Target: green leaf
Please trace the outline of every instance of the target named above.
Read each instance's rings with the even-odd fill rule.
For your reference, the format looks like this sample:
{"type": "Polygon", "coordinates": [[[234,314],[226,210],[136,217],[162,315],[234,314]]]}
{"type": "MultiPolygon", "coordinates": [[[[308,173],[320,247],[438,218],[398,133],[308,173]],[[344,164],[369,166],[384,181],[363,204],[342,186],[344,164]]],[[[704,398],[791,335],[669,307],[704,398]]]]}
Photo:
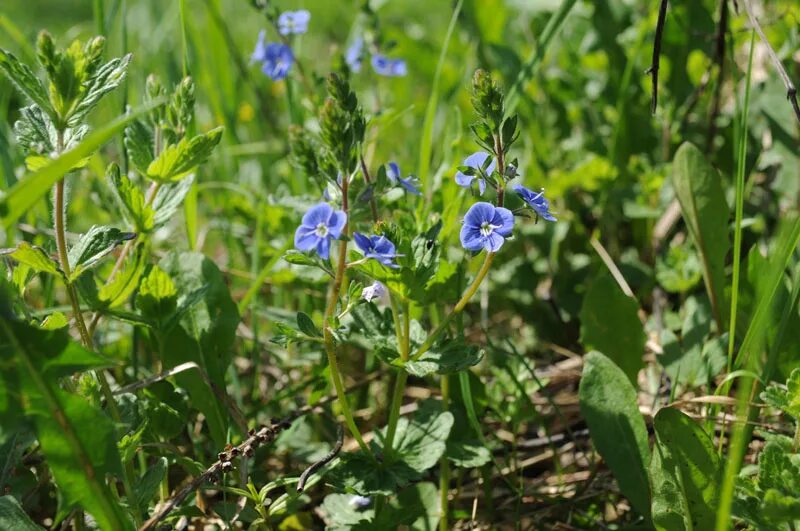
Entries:
{"type": "Polygon", "coordinates": [[[40,325],[40,328],[44,330],[57,330],[68,326],[68,321],[64,314],[60,312],[54,312],[45,318],[40,325]]]}
{"type": "MultiPolygon", "coordinates": [[[[375,466],[375,462],[361,451],[346,453],[340,456],[340,461],[331,473],[332,481],[341,488],[351,490],[365,496],[377,494],[390,495],[396,492],[398,488],[419,479],[424,472],[436,465],[446,449],[446,440],[454,422],[452,413],[429,410],[419,410],[412,421],[404,417],[398,421],[392,455],[380,466],[375,466]]],[[[384,452],[380,442],[374,442],[376,452],[384,452]]]]}
{"type": "Polygon", "coordinates": [[[100,527],[106,529],[133,529],[132,525],[103,480],[105,474],[121,475],[121,464],[116,444],[117,437],[112,421],[84,398],[63,392],[58,382],[59,378],[78,371],[104,366],[106,360],[79,347],[70,340],[66,332],[46,332],[19,322],[0,320],[0,356],[5,371],[11,371],[24,396],[25,413],[32,417],[43,453],[66,505],[70,507],[82,506],[94,517],[100,527]]]}
{"type": "Polygon", "coordinates": [[[28,66],[23,63],[13,54],[4,49],[0,48],[0,68],[18,89],[47,114],[52,118],[55,117],[46,89],[28,66]]]}
{"type": "Polygon", "coordinates": [[[640,514],[649,519],[650,509],[649,483],[646,469],[650,461],[647,430],[639,410],[636,391],[622,370],[613,362],[601,353],[593,351],[584,356],[584,367],[579,389],[580,410],[588,425],[594,446],[608,465],[617,480],[621,491],[640,514]]]}
{"type": "Polygon", "coordinates": [[[127,123],[139,116],[146,113],[162,103],[160,99],[149,102],[145,105],[139,107],[128,114],[117,118],[101,128],[91,133],[76,147],[64,153],[45,167],[28,175],[16,183],[4,196],[0,196],[0,215],[4,227],[9,228],[24,214],[30,210],[36,203],[40,199],[50,191],[53,185],[63,177],[84,158],[91,154],[125,127],[127,123]]]}
{"type": "Polygon", "coordinates": [[[149,178],[159,182],[171,182],[178,181],[207,159],[221,139],[224,127],[218,127],[204,134],[198,135],[190,139],[183,138],[179,143],[166,147],[153,162],[149,164],[146,174],[149,178]]]}
{"type": "Polygon", "coordinates": [[[25,512],[17,500],[12,495],[0,496],[0,529],[19,531],[41,531],[45,529],[35,524],[25,512]]]}
{"type": "Polygon", "coordinates": [[[135,120],[125,129],[124,136],[124,143],[131,163],[141,174],[145,175],[148,167],[154,158],[154,143],[153,138],[154,134],[152,128],[142,120],[135,120]]]}
{"type": "Polygon", "coordinates": [[[625,295],[610,275],[603,273],[592,282],[588,289],[580,312],[581,328],[581,341],[587,349],[595,349],[601,351],[618,365],[632,382],[636,384],[638,371],[643,367],[643,359],[646,336],[642,325],[638,317],[638,305],[636,301],[625,295]]]}
{"type": "Polygon", "coordinates": [[[157,266],[153,266],[147,276],[142,279],[139,288],[139,292],[136,300],[136,304],[144,316],[159,321],[164,321],[177,309],[177,288],[169,275],[157,266]]]}
{"type": "Polygon", "coordinates": [[[299,330],[308,336],[313,337],[323,337],[322,333],[319,330],[314,323],[310,316],[309,316],[303,312],[298,312],[296,317],[297,323],[299,330]]]}
{"type": "Polygon", "coordinates": [[[181,300],[199,296],[181,314],[178,325],[173,327],[165,334],[162,355],[165,369],[190,361],[197,363],[206,374],[211,385],[192,374],[182,373],[175,376],[176,381],[188,391],[193,402],[206,417],[213,438],[218,445],[224,445],[227,440],[228,413],[218,394],[225,395],[225,375],[232,358],[232,348],[236,329],[240,320],[236,304],[232,300],[225,278],[213,261],[199,253],[185,252],[168,254],[158,265],[172,278],[179,295],[179,309],[181,300]]]}
{"type": "Polygon", "coordinates": [[[761,395],[762,400],[772,406],[779,409],[800,421],[800,368],[795,368],[791,373],[786,384],[786,390],[774,384],[770,384],[761,395]]]}
{"type": "Polygon", "coordinates": [[[432,374],[447,374],[461,371],[478,364],[483,357],[483,351],[474,346],[469,346],[460,341],[451,341],[443,345],[436,347],[425,353],[419,360],[407,362],[404,366],[408,373],[418,377],[422,377],[432,374]]]}
{"type": "Polygon", "coordinates": [[[137,231],[142,232],[148,232],[153,228],[154,222],[154,213],[153,209],[145,205],[145,199],[144,195],[139,187],[130,181],[126,175],[122,175],[117,164],[113,163],[106,170],[107,179],[110,187],[126,221],[134,226],[137,231]]]}
{"type": "Polygon", "coordinates": [[[144,475],[137,482],[134,488],[136,495],[136,502],[139,506],[142,512],[146,511],[149,503],[156,493],[161,482],[167,472],[168,466],[168,460],[164,457],[158,457],[153,465],[150,465],[144,475]]]}
{"type": "Polygon", "coordinates": [[[684,529],[714,529],[716,520],[716,511],[720,486],[720,462],[713,442],[697,423],[677,409],[661,408],[654,418],[656,441],[650,471],[653,488],[653,521],[656,528],[670,531],[684,529]]]}
{"type": "Polygon", "coordinates": [[[673,163],[673,184],[681,209],[684,220],[701,257],[704,280],[716,322],[721,329],[724,324],[726,303],[724,291],[725,285],[725,259],[729,249],[728,208],[719,173],[712,167],[698,148],[689,143],[683,143],[677,151],[673,163]]]}
{"type": "Polygon", "coordinates": [[[96,106],[104,95],[118,87],[125,78],[128,66],[132,58],[132,54],[128,54],[120,58],[114,58],[96,70],[91,77],[88,83],[83,88],[83,93],[79,102],[75,108],[71,113],[67,123],[68,126],[73,127],[83,121],[91,110],[96,106]]]}
{"type": "Polygon", "coordinates": [[[83,234],[75,245],[69,251],[69,260],[72,270],[69,282],[74,281],[86,271],[96,267],[102,259],[110,254],[115,247],[136,237],[136,233],[123,232],[116,228],[104,226],[92,226],[87,233],[83,234]]]}
{"type": "Polygon", "coordinates": [[[64,276],[58,263],[53,259],[41,248],[37,246],[33,246],[28,243],[23,241],[18,244],[17,248],[6,254],[21,264],[23,264],[38,272],[43,272],[64,278],[64,276]]]}
{"type": "Polygon", "coordinates": [[[18,143],[25,151],[30,152],[44,154],[53,152],[55,148],[53,144],[52,135],[56,132],[50,119],[42,109],[36,105],[31,105],[20,109],[20,117],[14,124],[14,133],[18,143]]]}
{"type": "Polygon", "coordinates": [[[415,531],[429,531],[437,528],[439,517],[439,503],[436,486],[429,482],[421,482],[405,488],[396,496],[391,497],[376,518],[373,499],[365,508],[353,503],[353,494],[329,494],[323,502],[323,510],[332,524],[328,529],[366,531],[372,529],[407,529],[415,531]]]}
{"type": "Polygon", "coordinates": [[[482,466],[491,461],[491,451],[487,448],[477,439],[465,440],[452,440],[452,438],[447,441],[446,456],[449,460],[457,466],[465,468],[474,468],[482,466]]]}
{"type": "Polygon", "coordinates": [[[190,176],[170,185],[162,185],[154,198],[152,208],[155,212],[154,220],[154,227],[159,227],[170,221],[189,193],[195,180],[193,175],[190,176]]]}
{"type": "Polygon", "coordinates": [[[134,257],[127,260],[115,277],[109,282],[102,285],[98,293],[98,300],[102,303],[105,308],[115,308],[125,303],[139,285],[141,277],[144,271],[146,259],[145,254],[141,246],[136,248],[134,257]]]}

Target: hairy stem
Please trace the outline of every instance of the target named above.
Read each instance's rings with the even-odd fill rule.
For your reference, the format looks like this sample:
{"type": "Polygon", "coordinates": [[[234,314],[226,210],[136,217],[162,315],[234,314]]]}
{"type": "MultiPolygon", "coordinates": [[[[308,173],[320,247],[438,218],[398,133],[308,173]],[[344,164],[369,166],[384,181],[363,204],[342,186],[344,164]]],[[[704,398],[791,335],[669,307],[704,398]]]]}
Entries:
{"type": "MultiPolygon", "coordinates": [[[[338,247],[337,266],[335,272],[334,282],[331,284],[324,316],[323,329],[324,343],[332,380],[342,412],[349,430],[358,443],[363,452],[372,457],[370,452],[354,420],[347,398],[338,362],[336,347],[331,329],[331,322],[334,318],[337,302],[340,296],[346,273],[346,262],[347,240],[340,240],[338,247]]],[[[344,178],[342,187],[343,203],[342,201],[343,211],[348,215],[348,179],[344,178]]],[[[348,235],[349,221],[344,228],[344,235],[348,235]]]]}

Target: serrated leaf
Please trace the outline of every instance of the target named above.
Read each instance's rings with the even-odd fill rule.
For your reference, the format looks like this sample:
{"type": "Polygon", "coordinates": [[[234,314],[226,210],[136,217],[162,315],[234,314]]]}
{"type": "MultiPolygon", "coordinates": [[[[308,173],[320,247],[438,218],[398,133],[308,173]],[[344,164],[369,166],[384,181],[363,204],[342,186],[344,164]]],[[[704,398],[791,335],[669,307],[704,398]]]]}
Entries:
{"type": "Polygon", "coordinates": [[[69,260],[72,270],[69,282],[73,281],[86,271],[98,265],[101,260],[112,252],[115,247],[136,237],[136,233],[123,232],[116,228],[104,226],[92,226],[87,233],[83,234],[69,252],[69,260]]]}
{"type": "Polygon", "coordinates": [[[154,199],[152,208],[155,212],[154,219],[154,227],[159,227],[165,224],[172,219],[177,209],[182,205],[194,182],[194,176],[190,175],[176,183],[168,185],[162,185],[158,191],[154,199]]]}
{"type": "Polygon", "coordinates": [[[658,454],[651,464],[650,471],[653,488],[652,518],[657,529],[667,531],[699,529],[714,529],[716,521],[717,501],[720,489],[720,462],[713,442],[696,422],[678,410],[671,408],[661,408],[653,419],[656,436],[654,455],[658,454]]]}
{"type": "Polygon", "coordinates": [[[146,173],[149,178],[159,182],[165,183],[178,181],[207,159],[221,139],[224,127],[218,127],[204,134],[198,135],[190,139],[183,138],[176,144],[166,147],[148,166],[146,173]]]}
{"type": "Polygon", "coordinates": [[[98,300],[102,303],[105,308],[115,308],[125,303],[139,285],[141,277],[145,268],[145,254],[141,249],[141,247],[137,247],[134,257],[126,261],[120,270],[112,280],[106,283],[101,286],[97,296],[98,300]]]}
{"type": "Polygon", "coordinates": [[[53,119],[54,113],[46,89],[29,67],[20,61],[15,55],[8,51],[0,48],[0,68],[18,89],[45,112],[49,116],[53,119]]]}
{"type": "Polygon", "coordinates": [[[625,373],[631,382],[635,384],[638,372],[643,366],[644,347],[646,340],[644,329],[637,315],[638,307],[636,301],[625,295],[610,275],[603,273],[592,282],[586,294],[580,311],[581,327],[581,341],[587,349],[595,349],[602,352],[617,364],[625,373]]]}
{"type": "Polygon", "coordinates": [[[18,262],[27,266],[36,271],[51,274],[57,276],[64,277],[58,263],[47,254],[42,248],[35,246],[23,241],[18,244],[17,248],[5,253],[18,262]]]}
{"type": "Polygon", "coordinates": [[[27,151],[35,153],[52,153],[55,149],[53,141],[53,137],[56,133],[51,120],[37,105],[31,105],[20,109],[20,117],[14,124],[14,131],[18,144],[27,151]]]}
{"type": "Polygon", "coordinates": [[[701,257],[703,269],[703,277],[717,323],[722,326],[725,319],[725,266],[726,256],[729,248],[728,207],[722,186],[721,177],[697,147],[687,142],[678,147],[673,163],[673,184],[677,198],[680,204],[683,218],[701,257]]]}
{"type": "Polygon", "coordinates": [[[647,429],[638,408],[636,391],[628,378],[619,366],[603,354],[593,351],[584,356],[584,367],[579,389],[580,410],[588,425],[593,444],[616,478],[621,491],[630,501],[633,507],[647,519],[650,514],[650,491],[647,470],[650,460],[647,429]]]}
{"type": "Polygon", "coordinates": [[[113,163],[107,168],[106,172],[108,183],[121,210],[124,218],[140,232],[148,232],[154,227],[154,210],[146,205],[144,195],[139,187],[130,181],[126,175],[122,175],[117,165],[113,163]]]}
{"type": "Polygon", "coordinates": [[[124,134],[124,144],[127,150],[131,164],[141,173],[145,176],[148,167],[154,158],[153,130],[144,120],[135,120],[126,127],[124,134]]]}
{"type": "Polygon", "coordinates": [[[83,89],[83,93],[79,102],[68,118],[67,125],[73,127],[83,121],[91,110],[96,106],[104,95],[118,87],[125,78],[128,66],[132,58],[132,54],[128,54],[120,58],[116,58],[111,60],[96,70],[91,77],[88,83],[83,89]]]}

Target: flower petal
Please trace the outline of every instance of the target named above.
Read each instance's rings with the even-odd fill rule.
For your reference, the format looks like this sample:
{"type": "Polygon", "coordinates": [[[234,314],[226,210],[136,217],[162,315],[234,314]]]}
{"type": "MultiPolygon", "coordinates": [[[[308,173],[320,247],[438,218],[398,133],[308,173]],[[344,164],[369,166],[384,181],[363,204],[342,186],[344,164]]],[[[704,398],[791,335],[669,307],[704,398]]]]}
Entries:
{"type": "Polygon", "coordinates": [[[370,238],[358,232],[353,232],[353,238],[358,248],[365,254],[371,251],[372,244],[370,238]]]}
{"type": "Polygon", "coordinates": [[[477,230],[483,223],[487,222],[491,223],[495,215],[495,207],[489,203],[485,202],[477,202],[469,209],[465,216],[464,221],[464,226],[471,226],[477,230]]]}
{"type": "Polygon", "coordinates": [[[345,212],[341,211],[334,211],[331,215],[327,223],[330,235],[334,238],[339,238],[347,222],[347,216],[345,212]]]}
{"type": "Polygon", "coordinates": [[[493,252],[497,252],[503,245],[505,241],[504,237],[496,232],[492,232],[485,240],[485,247],[488,251],[493,252]]]}
{"type": "Polygon", "coordinates": [[[478,182],[479,192],[481,196],[484,194],[486,187],[486,182],[483,178],[479,179],[478,178],[478,182]]]}
{"type": "Polygon", "coordinates": [[[470,176],[458,171],[455,176],[455,180],[458,185],[467,188],[469,188],[475,176],[470,176]]]}
{"type": "Polygon", "coordinates": [[[462,245],[466,250],[473,251],[481,251],[484,247],[484,241],[485,239],[481,234],[479,229],[468,224],[464,224],[461,229],[460,234],[460,238],[462,245]]]}
{"type": "Polygon", "coordinates": [[[388,177],[392,183],[397,183],[401,175],[399,165],[395,162],[388,162],[387,179],[388,177]]]}
{"type": "Polygon", "coordinates": [[[318,225],[323,224],[328,225],[328,221],[333,213],[333,209],[328,203],[319,203],[307,211],[302,220],[302,224],[309,227],[316,228],[318,225]]]}
{"type": "Polygon", "coordinates": [[[495,210],[495,215],[492,224],[499,227],[495,229],[495,232],[503,236],[507,236],[511,234],[514,226],[514,217],[511,211],[502,207],[497,207],[495,210]]]}
{"type": "Polygon", "coordinates": [[[315,248],[319,241],[319,237],[314,230],[301,225],[295,232],[295,248],[301,251],[309,251],[315,248]]]}
{"type": "Polygon", "coordinates": [[[320,257],[324,259],[328,259],[329,255],[331,237],[324,237],[326,238],[321,238],[317,246],[317,251],[320,257]]]}

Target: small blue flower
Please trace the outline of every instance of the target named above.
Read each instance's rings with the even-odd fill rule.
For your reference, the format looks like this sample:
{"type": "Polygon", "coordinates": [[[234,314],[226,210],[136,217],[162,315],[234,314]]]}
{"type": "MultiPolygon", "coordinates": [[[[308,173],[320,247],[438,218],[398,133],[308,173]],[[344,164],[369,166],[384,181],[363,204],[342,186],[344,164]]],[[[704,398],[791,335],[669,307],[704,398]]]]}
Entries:
{"type": "Polygon", "coordinates": [[[368,287],[363,288],[361,298],[367,302],[371,302],[376,299],[379,299],[383,297],[387,294],[387,289],[385,285],[378,281],[376,281],[368,287]]]}
{"type": "Polygon", "coordinates": [[[299,34],[306,33],[311,16],[308,10],[299,10],[297,11],[289,11],[281,13],[278,19],[278,25],[280,35],[299,34]]]}
{"type": "Polygon", "coordinates": [[[262,62],[262,71],[274,81],[285,79],[294,61],[294,56],[290,47],[281,43],[265,43],[265,31],[260,31],[259,37],[256,47],[251,57],[251,62],[262,62]]]}
{"type": "Polygon", "coordinates": [[[345,55],[345,61],[351,71],[357,74],[361,70],[363,54],[364,42],[363,38],[358,36],[348,48],[345,55]]]}
{"type": "Polygon", "coordinates": [[[518,195],[523,199],[528,206],[534,210],[537,215],[548,221],[558,221],[549,210],[550,203],[544,196],[544,189],[537,193],[519,184],[517,184],[512,187],[518,195]]]}
{"type": "Polygon", "coordinates": [[[514,218],[511,211],[502,207],[496,207],[486,202],[477,202],[466,213],[460,235],[462,246],[469,251],[478,251],[485,249],[490,252],[497,252],[503,245],[507,237],[511,235],[514,224],[514,218]]]}
{"type": "Polygon", "coordinates": [[[328,203],[320,203],[311,208],[302,218],[302,222],[295,232],[295,248],[301,251],[310,251],[315,250],[322,259],[329,259],[330,239],[339,238],[347,222],[347,214],[342,211],[335,211],[328,203]]]}
{"type": "MultiPolygon", "coordinates": [[[[474,180],[478,179],[479,192],[482,196],[486,187],[486,183],[484,179],[473,175],[467,175],[458,170],[455,177],[457,184],[465,188],[469,188],[474,180]]],[[[487,152],[479,151],[468,156],[461,165],[473,168],[477,171],[481,169],[486,161],[490,156],[487,152]]],[[[487,174],[491,174],[496,169],[496,161],[492,160],[488,165],[485,170],[487,174]]]]}
{"type": "Polygon", "coordinates": [[[397,185],[398,184],[407,191],[418,196],[422,195],[416,185],[418,181],[415,177],[411,176],[404,179],[401,176],[399,165],[394,162],[388,162],[387,176],[392,183],[397,185]]]}
{"type": "Polygon", "coordinates": [[[391,59],[381,54],[374,54],[371,59],[372,66],[375,72],[380,75],[390,77],[401,77],[407,75],[407,66],[405,60],[399,59],[391,59]]]}
{"type": "Polygon", "coordinates": [[[400,267],[392,261],[397,257],[402,255],[396,254],[396,248],[394,244],[384,236],[379,236],[375,235],[367,236],[354,231],[353,238],[357,246],[364,254],[366,258],[371,258],[388,267],[395,269],[400,267]]]}

